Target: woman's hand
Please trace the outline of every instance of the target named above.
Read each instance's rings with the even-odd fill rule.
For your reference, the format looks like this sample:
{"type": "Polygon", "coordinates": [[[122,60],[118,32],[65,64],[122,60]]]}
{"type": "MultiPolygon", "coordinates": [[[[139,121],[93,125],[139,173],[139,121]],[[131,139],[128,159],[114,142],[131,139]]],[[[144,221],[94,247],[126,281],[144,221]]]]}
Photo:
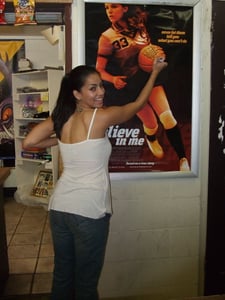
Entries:
{"type": "Polygon", "coordinates": [[[153,64],[153,71],[157,72],[158,73],[162,71],[163,69],[167,67],[168,63],[164,61],[164,58],[162,57],[160,58],[156,58],[153,64]]]}

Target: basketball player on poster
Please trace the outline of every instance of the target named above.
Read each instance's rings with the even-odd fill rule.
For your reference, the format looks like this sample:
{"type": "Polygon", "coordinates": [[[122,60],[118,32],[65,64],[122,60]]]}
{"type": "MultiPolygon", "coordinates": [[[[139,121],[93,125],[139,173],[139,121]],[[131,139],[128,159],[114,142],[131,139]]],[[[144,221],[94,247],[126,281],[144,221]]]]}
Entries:
{"type": "MultiPolygon", "coordinates": [[[[106,3],[104,4],[107,17],[111,23],[111,27],[102,33],[99,39],[98,44],[96,67],[101,74],[102,79],[107,83],[106,94],[106,105],[122,105],[135,100],[138,94],[144,85],[151,71],[152,63],[156,57],[167,59],[163,49],[156,45],[151,44],[151,40],[145,25],[147,18],[147,14],[141,5],[132,5],[116,3],[106,3]]],[[[147,144],[152,153],[156,158],[161,159],[164,157],[164,151],[157,138],[158,125],[158,119],[163,127],[167,137],[178,157],[178,170],[183,171],[190,171],[189,163],[186,157],[185,151],[180,132],[177,122],[172,112],[163,86],[163,79],[160,75],[150,96],[148,103],[142,110],[137,113],[138,118],[141,120],[147,144]]]]}

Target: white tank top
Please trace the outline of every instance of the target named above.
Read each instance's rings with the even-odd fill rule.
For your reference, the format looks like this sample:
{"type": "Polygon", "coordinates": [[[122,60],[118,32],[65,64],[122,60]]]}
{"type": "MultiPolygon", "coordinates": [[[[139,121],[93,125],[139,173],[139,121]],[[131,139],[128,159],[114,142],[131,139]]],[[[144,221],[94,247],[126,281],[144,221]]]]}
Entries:
{"type": "Polygon", "coordinates": [[[93,139],[89,139],[90,134],[93,124],[97,109],[95,109],[90,123],[88,132],[87,139],[81,142],[72,144],[66,144],[59,141],[59,147],[63,163],[63,173],[57,182],[53,193],[50,199],[49,208],[54,210],[72,213],[96,219],[105,215],[105,213],[112,213],[110,184],[108,170],[108,162],[111,152],[111,145],[106,134],[104,138],[93,139]]]}

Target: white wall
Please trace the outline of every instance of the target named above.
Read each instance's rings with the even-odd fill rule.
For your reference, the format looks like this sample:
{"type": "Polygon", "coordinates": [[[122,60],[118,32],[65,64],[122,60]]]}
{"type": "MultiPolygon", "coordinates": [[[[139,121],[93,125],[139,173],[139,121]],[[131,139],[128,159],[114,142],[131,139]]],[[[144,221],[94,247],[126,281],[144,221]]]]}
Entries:
{"type": "Polygon", "coordinates": [[[150,299],[166,299],[183,296],[197,295],[198,291],[199,264],[200,206],[200,179],[152,179],[137,181],[113,181],[113,192],[114,214],[112,218],[111,229],[108,246],[105,265],[101,279],[100,288],[101,294],[106,297],[151,294],[150,299]]]}
{"type": "MultiPolygon", "coordinates": [[[[118,181],[112,177],[112,186],[114,213],[111,223],[111,228],[104,267],[100,282],[100,293],[101,297],[131,296],[140,295],[137,299],[144,299],[143,295],[150,295],[149,299],[159,300],[201,295],[203,291],[206,221],[207,199],[208,164],[209,124],[210,90],[210,37],[211,15],[211,0],[187,1],[171,1],[165,3],[183,5],[198,2],[197,17],[195,16],[194,26],[197,31],[194,48],[198,50],[195,56],[197,67],[194,71],[196,80],[194,90],[197,95],[195,101],[199,101],[199,124],[193,128],[193,136],[197,134],[199,141],[199,145],[193,145],[199,156],[196,162],[199,171],[198,175],[192,178],[154,177],[138,180],[120,177],[118,181]]],[[[82,12],[85,1],[74,1],[73,8],[73,66],[84,62],[84,54],[82,45],[84,37],[84,23],[82,12]]],[[[151,1],[151,4],[157,3],[165,1],[151,1]]]]}
{"type": "Polygon", "coordinates": [[[43,26],[3,26],[1,29],[1,35],[0,39],[25,39],[25,52],[26,56],[32,63],[34,69],[41,69],[47,66],[53,67],[64,66],[64,59],[62,60],[59,54],[59,47],[60,47],[59,43],[51,44],[45,37],[41,32],[52,27],[41,25],[43,26]]]}

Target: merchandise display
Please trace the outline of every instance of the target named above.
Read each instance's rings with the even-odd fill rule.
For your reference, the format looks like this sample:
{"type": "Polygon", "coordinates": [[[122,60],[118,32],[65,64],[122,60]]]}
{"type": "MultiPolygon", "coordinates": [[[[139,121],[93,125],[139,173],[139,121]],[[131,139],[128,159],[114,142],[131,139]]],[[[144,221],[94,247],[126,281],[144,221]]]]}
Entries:
{"type": "Polygon", "coordinates": [[[41,190],[37,188],[37,182],[40,172],[51,177],[51,181],[52,183],[47,186],[54,186],[58,178],[58,146],[47,149],[33,148],[26,149],[26,152],[22,147],[22,142],[32,128],[47,118],[53,109],[57,98],[59,86],[64,73],[64,70],[48,69],[38,70],[13,73],[12,78],[13,105],[14,117],[15,145],[15,169],[17,185],[16,197],[17,201],[27,204],[48,203],[50,193],[45,188],[41,190]],[[37,189],[33,193],[33,188],[35,184],[37,189]]]}

